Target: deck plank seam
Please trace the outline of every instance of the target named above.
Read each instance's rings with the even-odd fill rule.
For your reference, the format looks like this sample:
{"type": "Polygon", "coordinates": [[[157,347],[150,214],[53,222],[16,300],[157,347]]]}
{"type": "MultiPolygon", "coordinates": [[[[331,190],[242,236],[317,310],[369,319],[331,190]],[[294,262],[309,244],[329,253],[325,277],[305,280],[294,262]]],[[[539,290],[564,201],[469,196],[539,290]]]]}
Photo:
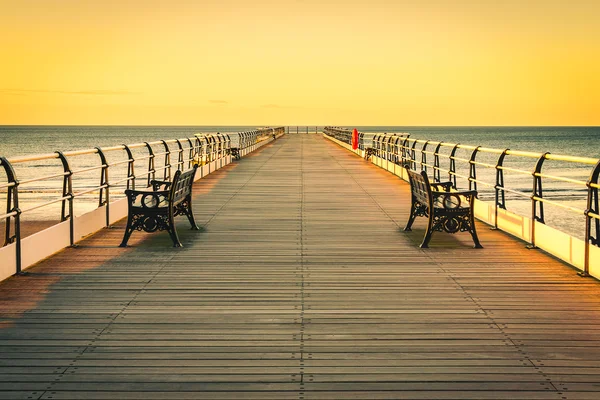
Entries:
{"type": "Polygon", "coordinates": [[[264,167],[279,151],[282,147],[281,140],[271,142],[263,146],[256,150],[253,154],[258,153],[267,148],[272,147],[274,143],[280,144],[269,158],[263,162],[263,164],[257,169],[256,169],[255,173],[250,176],[246,182],[225,201],[222,205],[209,219],[209,220],[202,225],[203,228],[206,228],[215,218],[235,197],[240,194],[240,192],[246,188],[246,187],[256,176],[264,167]]]}
{"type": "MultiPolygon", "coordinates": [[[[543,369],[534,363],[532,357],[526,350],[525,345],[519,345],[503,327],[495,320],[494,316],[489,313],[487,309],[482,306],[477,299],[470,294],[467,288],[460,284],[456,278],[450,273],[448,275],[464,294],[468,300],[475,304],[479,311],[485,314],[486,318],[490,320],[491,324],[503,335],[505,341],[511,344],[523,359],[522,361],[528,363],[544,380],[558,395],[563,395],[563,391],[557,386],[543,369]]],[[[441,270],[445,269],[440,265],[441,270]]]]}
{"type": "MultiPolygon", "coordinates": [[[[125,304],[121,308],[104,327],[91,338],[88,343],[71,361],[69,365],[62,372],[57,374],[55,380],[48,383],[48,387],[43,392],[38,399],[42,399],[43,398],[54,390],[52,386],[60,382],[63,377],[77,369],[76,364],[90,348],[95,348],[95,343],[115,322],[127,309],[135,300],[140,294],[152,281],[169,263],[165,262],[152,277],[148,279],[142,287],[136,291],[131,299],[125,304]]],[[[176,256],[172,255],[170,261],[176,256]]]]}
{"type": "MultiPolygon", "coordinates": [[[[346,168],[340,163],[338,158],[331,156],[332,160],[333,158],[337,164],[343,171],[347,173],[350,177],[358,186],[373,202],[379,209],[390,221],[396,225],[398,229],[402,229],[402,227],[383,207],[356,179],[354,175],[346,168]]],[[[381,169],[377,167],[373,170],[380,171],[381,169]]],[[[367,165],[371,166],[374,165],[370,163],[367,165]]],[[[327,143],[331,143],[329,140],[327,143]]]]}
{"type": "MultiPolygon", "coordinates": [[[[14,376],[14,381],[1,383],[0,398],[17,399],[17,395],[46,398],[141,398],[363,399],[367,398],[572,399],[598,399],[600,324],[597,316],[599,292],[597,284],[584,283],[554,268],[556,260],[531,254],[500,233],[489,232],[490,246],[475,256],[453,241],[426,252],[411,244],[414,237],[398,231],[330,157],[337,157],[379,204],[402,224],[405,187],[361,162],[330,150],[314,136],[286,137],[284,149],[218,215],[205,235],[189,235],[189,247],[175,253],[170,247],[151,249],[153,241],[116,257],[109,265],[104,257],[99,269],[65,280],[39,308],[25,314],[23,324],[3,335],[1,371],[14,376]],[[60,373],[64,374],[75,357],[80,368],[49,386],[60,373]],[[124,319],[105,329],[118,311],[128,303],[124,319]],[[96,336],[96,349],[84,347],[96,336]],[[541,375],[546,372],[555,382],[549,383],[541,375]],[[163,273],[150,278],[158,267],[163,273]],[[150,281],[150,288],[137,291],[150,281]]],[[[276,149],[272,148],[240,165],[239,171],[225,170],[200,191],[206,221],[276,149]]],[[[65,263],[90,262],[105,256],[99,251],[60,260],[65,263]]],[[[112,243],[113,233],[102,240],[112,243]]]]}
{"type": "Polygon", "coordinates": [[[305,183],[304,170],[304,136],[302,139],[300,150],[300,190],[301,194],[300,199],[300,277],[301,281],[300,292],[301,307],[300,320],[300,387],[298,395],[298,400],[304,400],[305,392],[305,323],[305,277],[306,267],[304,257],[304,215],[305,193],[304,187],[305,183]]]}
{"type": "MultiPolygon", "coordinates": [[[[531,358],[523,348],[515,343],[513,339],[510,336],[495,320],[473,297],[456,279],[451,273],[444,268],[442,264],[437,261],[426,251],[420,250],[421,254],[430,259],[432,263],[436,265],[446,276],[454,282],[455,286],[458,290],[462,291],[466,298],[464,298],[474,303],[480,312],[484,313],[486,317],[506,339],[519,353],[544,379],[549,386],[555,390],[557,394],[561,395],[563,394],[541,368],[535,365],[531,358]]],[[[373,196],[357,181],[352,173],[340,163],[338,158],[332,156],[332,157],[341,169],[345,171],[360,188],[386,216],[391,221],[400,229],[402,228],[373,196]]],[[[329,143],[331,141],[325,141],[329,143]]],[[[380,168],[375,169],[380,170],[380,168]]]]}

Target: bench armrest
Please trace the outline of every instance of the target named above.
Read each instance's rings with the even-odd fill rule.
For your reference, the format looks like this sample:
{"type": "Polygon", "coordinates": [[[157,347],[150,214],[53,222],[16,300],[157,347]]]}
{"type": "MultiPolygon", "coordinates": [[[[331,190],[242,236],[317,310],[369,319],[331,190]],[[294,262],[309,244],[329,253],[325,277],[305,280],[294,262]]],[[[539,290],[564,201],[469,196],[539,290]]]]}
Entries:
{"type": "Polygon", "coordinates": [[[163,190],[167,190],[169,189],[172,182],[168,181],[152,180],[151,179],[150,183],[154,191],[158,191],[163,185],[163,190]]]}
{"type": "Polygon", "coordinates": [[[149,191],[133,190],[127,189],[125,193],[128,199],[128,203],[129,207],[152,209],[167,207],[169,203],[170,190],[156,191],[149,191]]]}
{"type": "Polygon", "coordinates": [[[434,207],[449,209],[465,208],[470,207],[474,199],[477,195],[477,191],[473,190],[468,191],[455,191],[451,192],[447,191],[432,191],[434,207]]]}
{"type": "Polygon", "coordinates": [[[438,188],[442,187],[443,191],[448,192],[453,188],[453,183],[450,181],[446,182],[442,182],[434,183],[430,183],[430,185],[433,191],[442,191],[438,188]]]}

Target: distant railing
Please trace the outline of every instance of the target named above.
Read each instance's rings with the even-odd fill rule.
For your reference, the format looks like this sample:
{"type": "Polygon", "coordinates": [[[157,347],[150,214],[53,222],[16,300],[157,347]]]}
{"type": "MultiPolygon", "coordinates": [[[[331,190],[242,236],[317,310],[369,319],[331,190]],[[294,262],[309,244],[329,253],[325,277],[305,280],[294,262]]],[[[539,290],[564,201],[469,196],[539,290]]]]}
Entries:
{"type": "Polygon", "coordinates": [[[21,244],[22,238],[21,216],[60,203],[60,222],[70,221],[70,245],[75,244],[74,229],[74,209],[79,199],[89,195],[97,196],[97,208],[105,207],[106,219],[105,225],[110,226],[110,213],[111,197],[120,186],[120,196],[124,189],[135,189],[142,179],[145,188],[159,174],[163,180],[170,180],[176,170],[189,170],[193,164],[204,165],[224,158],[230,154],[233,138],[237,148],[243,151],[260,141],[284,133],[284,127],[262,128],[254,131],[229,134],[198,134],[194,137],[188,138],[157,141],[63,152],[59,151],[45,154],[10,158],[0,157],[0,168],[4,170],[6,182],[0,184],[0,195],[5,194],[6,210],[0,217],[5,223],[3,247],[15,242],[16,262],[16,273],[21,272],[21,244]],[[58,197],[23,208],[19,206],[20,195],[33,191],[40,191],[39,186],[50,187],[52,179],[61,181],[60,187],[53,188],[58,197]],[[14,166],[29,166],[30,171],[40,163],[46,163],[56,169],[56,172],[41,176],[31,175],[20,180],[14,166]],[[96,165],[90,165],[90,159],[95,155],[96,165]],[[93,174],[94,178],[86,177],[86,174],[93,174]],[[31,190],[31,184],[39,185],[31,190]]]}
{"type": "Polygon", "coordinates": [[[318,126],[287,126],[286,131],[287,134],[313,134],[311,133],[317,134],[321,131],[318,126]]]}
{"type": "MultiPolygon", "coordinates": [[[[411,139],[408,134],[375,134],[368,140],[364,140],[365,134],[359,133],[359,146],[361,150],[372,149],[373,155],[400,166],[408,166],[414,170],[428,171],[434,181],[439,182],[447,177],[457,189],[461,179],[468,186],[469,190],[481,190],[481,186],[489,188],[493,195],[495,215],[493,219],[496,229],[499,209],[506,210],[507,194],[530,201],[531,210],[530,217],[532,221],[545,224],[544,204],[550,204],[577,215],[585,217],[585,263],[582,274],[588,276],[590,264],[590,246],[600,247],[600,219],[599,192],[600,160],[591,158],[490,148],[425,140],[411,139]],[[556,182],[573,185],[586,191],[586,207],[582,208],[560,202],[545,196],[543,188],[548,182],[556,182]],[[526,191],[507,187],[505,178],[508,173],[528,178],[530,190],[526,191]],[[559,170],[582,170],[587,179],[580,179],[560,175],[559,170]],[[548,160],[554,162],[556,173],[544,173],[543,168],[548,160]],[[518,160],[529,160],[534,167],[530,171],[518,166],[528,164],[518,160]],[[506,165],[510,159],[515,160],[516,167],[506,165]],[[482,176],[492,177],[493,181],[485,181],[482,176]],[[492,172],[484,174],[485,169],[492,172]]],[[[351,144],[351,131],[342,128],[326,127],[323,132],[327,135],[347,144],[351,144]]],[[[531,248],[536,246],[535,222],[530,225],[531,248]]]]}

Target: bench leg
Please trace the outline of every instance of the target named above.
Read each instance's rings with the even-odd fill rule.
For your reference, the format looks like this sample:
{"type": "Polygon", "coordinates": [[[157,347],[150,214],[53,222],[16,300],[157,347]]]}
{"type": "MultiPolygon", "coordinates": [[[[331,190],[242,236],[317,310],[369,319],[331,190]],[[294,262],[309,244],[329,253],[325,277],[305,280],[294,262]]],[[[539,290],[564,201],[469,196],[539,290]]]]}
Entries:
{"type": "Polygon", "coordinates": [[[191,196],[184,201],[178,205],[174,215],[177,216],[181,215],[185,215],[188,219],[191,225],[191,230],[200,230],[196,223],[193,213],[191,196]]]}
{"type": "Polygon", "coordinates": [[[428,220],[427,230],[426,232],[423,240],[420,246],[420,248],[428,248],[428,245],[431,239],[433,231],[433,217],[429,215],[428,220]]]}
{"type": "Polygon", "coordinates": [[[193,213],[191,195],[187,202],[187,206],[186,215],[191,225],[191,229],[194,230],[199,230],[199,228],[196,223],[195,220],[193,213]]]}
{"type": "Polygon", "coordinates": [[[176,247],[183,247],[179,239],[174,222],[174,217],[173,215],[169,215],[168,223],[168,227],[167,230],[173,242],[175,248],[176,247]]]}
{"type": "Polygon", "coordinates": [[[409,219],[404,230],[405,231],[409,231],[413,230],[411,228],[413,223],[415,219],[418,214],[417,209],[417,205],[413,199],[411,202],[411,207],[409,219]]]}
{"type": "Polygon", "coordinates": [[[134,229],[132,227],[132,219],[130,215],[129,213],[127,223],[122,241],[119,247],[127,247],[127,244],[130,237],[134,229]]]}
{"type": "Polygon", "coordinates": [[[474,248],[483,248],[483,246],[481,245],[477,234],[475,225],[474,220],[473,213],[471,213],[470,218],[471,229],[470,231],[472,238],[474,242],[474,248]]]}
{"type": "Polygon", "coordinates": [[[411,227],[415,219],[415,215],[411,212],[411,214],[407,223],[406,228],[405,226],[404,231],[412,231],[411,227]]]}
{"type": "Polygon", "coordinates": [[[183,246],[180,241],[177,233],[175,229],[175,227],[173,227],[169,229],[168,232],[173,242],[175,248],[176,247],[183,247],[183,246]]]}

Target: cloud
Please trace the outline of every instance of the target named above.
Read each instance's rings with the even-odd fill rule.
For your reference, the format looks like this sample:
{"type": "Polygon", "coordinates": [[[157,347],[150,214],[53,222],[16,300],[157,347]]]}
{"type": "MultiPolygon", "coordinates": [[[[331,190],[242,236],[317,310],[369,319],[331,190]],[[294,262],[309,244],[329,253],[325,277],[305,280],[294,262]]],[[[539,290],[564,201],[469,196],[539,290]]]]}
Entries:
{"type": "Polygon", "coordinates": [[[209,103],[216,104],[229,104],[229,102],[225,100],[209,100],[208,99],[209,103]]]}
{"type": "Polygon", "coordinates": [[[60,94],[69,95],[99,95],[103,96],[124,95],[137,95],[142,93],[137,92],[122,90],[90,90],[76,91],[54,90],[21,89],[3,88],[5,89],[0,89],[0,93],[4,94],[13,95],[26,95],[32,93],[60,94]]]}
{"type": "Polygon", "coordinates": [[[263,105],[260,107],[265,108],[282,108],[282,107],[276,104],[265,104],[267,105],[263,105]]]}

